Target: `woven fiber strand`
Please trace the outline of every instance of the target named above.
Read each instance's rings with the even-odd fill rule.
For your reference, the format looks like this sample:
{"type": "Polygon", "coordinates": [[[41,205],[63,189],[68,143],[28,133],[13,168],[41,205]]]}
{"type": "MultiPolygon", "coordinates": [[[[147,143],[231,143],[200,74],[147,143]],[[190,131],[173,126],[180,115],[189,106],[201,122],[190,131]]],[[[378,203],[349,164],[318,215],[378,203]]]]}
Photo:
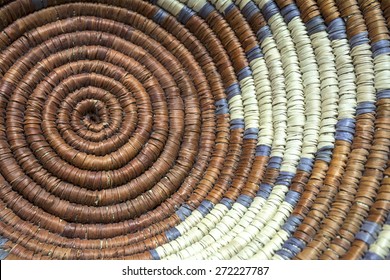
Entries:
{"type": "Polygon", "coordinates": [[[67,0],[2,0],[0,11],[0,259],[390,259],[390,36],[390,1],[384,0],[155,0],[151,1],[127,0],[72,1],[67,0]]]}

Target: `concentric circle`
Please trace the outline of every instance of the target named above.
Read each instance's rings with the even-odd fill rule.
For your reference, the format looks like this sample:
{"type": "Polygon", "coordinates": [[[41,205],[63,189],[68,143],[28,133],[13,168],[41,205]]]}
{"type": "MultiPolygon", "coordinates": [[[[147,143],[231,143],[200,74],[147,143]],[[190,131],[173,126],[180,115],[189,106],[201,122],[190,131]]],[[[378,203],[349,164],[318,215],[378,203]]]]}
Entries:
{"type": "Polygon", "coordinates": [[[170,0],[61,1],[15,0],[0,2],[0,162],[0,256],[7,259],[383,259],[390,258],[390,184],[389,177],[390,125],[390,42],[389,29],[390,7],[385,0],[244,0],[186,1],[170,0]]]}

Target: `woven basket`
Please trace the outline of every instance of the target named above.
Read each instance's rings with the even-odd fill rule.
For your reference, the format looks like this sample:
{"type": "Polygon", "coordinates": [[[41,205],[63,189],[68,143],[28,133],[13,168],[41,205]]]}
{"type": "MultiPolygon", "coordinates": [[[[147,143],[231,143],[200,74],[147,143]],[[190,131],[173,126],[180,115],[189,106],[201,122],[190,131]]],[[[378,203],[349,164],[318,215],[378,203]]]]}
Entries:
{"type": "Polygon", "coordinates": [[[69,0],[2,0],[0,11],[0,259],[390,259],[390,36],[390,1],[384,0],[157,0],[152,1],[126,0],[73,1],[69,0]]]}

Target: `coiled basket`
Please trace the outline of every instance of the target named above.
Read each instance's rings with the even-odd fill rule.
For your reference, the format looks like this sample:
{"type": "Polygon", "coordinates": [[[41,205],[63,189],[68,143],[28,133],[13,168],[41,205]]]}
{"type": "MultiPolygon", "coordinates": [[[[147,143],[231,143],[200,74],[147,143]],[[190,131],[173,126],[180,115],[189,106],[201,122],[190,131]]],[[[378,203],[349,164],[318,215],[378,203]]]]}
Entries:
{"type": "Polygon", "coordinates": [[[8,259],[390,259],[390,36],[390,0],[156,0],[152,1],[126,0],[72,1],[68,0],[1,0],[0,16],[0,258],[8,259]]]}

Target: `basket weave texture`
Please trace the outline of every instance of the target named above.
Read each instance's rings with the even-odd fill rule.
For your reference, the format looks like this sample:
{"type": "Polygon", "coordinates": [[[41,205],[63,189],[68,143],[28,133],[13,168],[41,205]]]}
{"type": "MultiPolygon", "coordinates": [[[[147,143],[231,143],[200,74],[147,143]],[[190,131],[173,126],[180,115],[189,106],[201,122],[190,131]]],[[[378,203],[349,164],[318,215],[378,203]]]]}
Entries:
{"type": "Polygon", "coordinates": [[[390,259],[390,0],[110,0],[0,0],[0,259],[317,259],[390,259]]]}

